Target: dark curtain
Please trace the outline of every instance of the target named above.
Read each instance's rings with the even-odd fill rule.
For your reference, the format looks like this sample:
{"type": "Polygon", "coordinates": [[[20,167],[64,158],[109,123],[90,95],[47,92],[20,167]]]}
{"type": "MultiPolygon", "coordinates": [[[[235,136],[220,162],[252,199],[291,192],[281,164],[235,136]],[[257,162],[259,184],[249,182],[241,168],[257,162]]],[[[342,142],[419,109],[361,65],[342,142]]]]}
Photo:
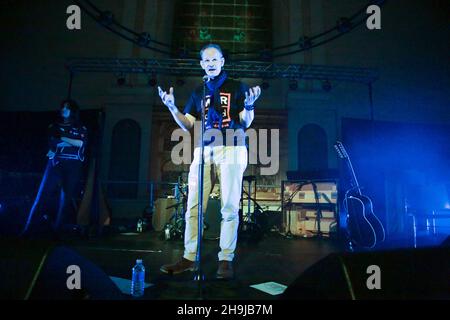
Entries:
{"type": "MultiPolygon", "coordinates": [[[[450,126],[392,122],[375,121],[356,119],[342,119],[342,139],[352,161],[357,177],[365,195],[369,196],[373,201],[375,214],[380,217],[390,235],[398,235],[411,232],[410,220],[407,215],[407,210],[428,213],[436,209],[443,209],[449,196],[447,188],[450,178],[450,126]]],[[[340,180],[345,183],[349,178],[348,171],[342,169],[343,175],[340,180]]]]}

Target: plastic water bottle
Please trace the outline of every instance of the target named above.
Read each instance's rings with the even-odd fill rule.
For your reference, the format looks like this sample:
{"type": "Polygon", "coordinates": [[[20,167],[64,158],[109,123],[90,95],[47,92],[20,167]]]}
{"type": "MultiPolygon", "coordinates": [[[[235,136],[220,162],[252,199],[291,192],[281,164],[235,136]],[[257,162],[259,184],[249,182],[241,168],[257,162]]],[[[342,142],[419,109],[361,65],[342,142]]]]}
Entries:
{"type": "Polygon", "coordinates": [[[139,297],[143,296],[144,292],[145,269],[141,259],[137,259],[136,261],[136,265],[133,267],[132,272],[131,293],[132,297],[139,297]]]}
{"type": "Polygon", "coordinates": [[[140,218],[137,223],[137,232],[142,233],[143,229],[143,222],[140,218]]]}

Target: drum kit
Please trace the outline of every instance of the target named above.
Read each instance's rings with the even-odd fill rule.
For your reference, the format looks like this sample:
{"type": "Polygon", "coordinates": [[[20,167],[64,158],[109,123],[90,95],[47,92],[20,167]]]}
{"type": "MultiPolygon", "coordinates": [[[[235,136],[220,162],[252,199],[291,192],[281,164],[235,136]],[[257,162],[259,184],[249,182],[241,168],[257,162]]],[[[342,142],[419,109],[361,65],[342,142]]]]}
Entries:
{"type": "Polygon", "coordinates": [[[173,196],[176,201],[176,203],[165,208],[167,210],[173,209],[174,212],[168,223],[164,227],[164,240],[181,239],[184,234],[184,228],[185,224],[184,219],[184,214],[186,210],[187,198],[187,193],[188,187],[187,183],[183,183],[181,176],[180,176],[176,185],[173,189],[174,194],[173,196]]]}
{"type": "MultiPolygon", "coordinates": [[[[175,240],[183,239],[185,226],[185,214],[187,207],[187,198],[188,184],[183,182],[182,178],[179,177],[176,185],[172,190],[175,203],[165,208],[167,210],[173,210],[173,214],[169,220],[165,225],[163,229],[163,238],[166,240],[175,240]]],[[[239,234],[244,238],[252,239],[259,238],[262,234],[262,229],[258,221],[258,216],[264,211],[258,204],[252,196],[250,191],[252,182],[256,180],[254,176],[244,177],[244,181],[249,183],[248,193],[244,189],[242,193],[247,195],[247,202],[248,210],[244,213],[243,207],[240,211],[240,215],[239,234]],[[253,211],[250,208],[250,203],[254,202],[253,211]]],[[[210,237],[207,239],[218,239],[219,234],[215,235],[215,234],[220,232],[214,232],[214,238],[212,235],[208,235],[208,230],[212,221],[204,221],[204,237],[210,237]]],[[[212,192],[209,196],[210,201],[219,201],[218,209],[212,206],[214,210],[220,210],[220,192],[212,192]]],[[[211,208],[211,203],[207,206],[211,208]]],[[[212,215],[210,211],[208,215],[212,215]]],[[[206,216],[204,220],[208,220],[206,216]]],[[[216,222],[220,224],[220,220],[216,222]]],[[[220,212],[218,214],[220,217],[220,212]]]]}

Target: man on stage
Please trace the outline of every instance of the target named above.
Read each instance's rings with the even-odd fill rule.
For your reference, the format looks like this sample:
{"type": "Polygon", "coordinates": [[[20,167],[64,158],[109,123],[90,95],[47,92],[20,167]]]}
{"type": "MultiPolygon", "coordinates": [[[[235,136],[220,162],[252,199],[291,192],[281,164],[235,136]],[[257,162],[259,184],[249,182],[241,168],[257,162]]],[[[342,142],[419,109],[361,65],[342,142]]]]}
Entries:
{"type": "MultiPolygon", "coordinates": [[[[232,263],[236,246],[239,221],[239,205],[241,194],[243,174],[247,165],[247,153],[244,130],[250,126],[254,118],[254,104],[262,92],[259,86],[251,88],[241,82],[228,78],[226,72],[222,69],[225,62],[220,46],[213,44],[208,44],[200,50],[200,65],[207,75],[203,78],[206,83],[205,108],[204,169],[204,188],[203,207],[206,212],[207,201],[212,188],[211,172],[213,168],[220,180],[221,200],[221,212],[220,251],[218,255],[219,264],[216,277],[220,279],[229,279],[235,277],[232,263]],[[222,133],[223,139],[215,139],[213,134],[207,135],[217,129],[222,133]],[[227,131],[232,133],[236,138],[232,139],[226,139],[227,131]]],[[[194,270],[197,251],[198,227],[198,176],[200,160],[200,147],[196,147],[194,151],[194,159],[190,167],[188,182],[188,195],[187,210],[185,216],[184,255],[178,262],[161,266],[161,272],[175,274],[194,270]]],[[[203,84],[191,94],[182,114],[177,108],[172,86],[168,93],[158,87],[160,97],[171,113],[174,119],[183,130],[189,130],[193,127],[196,120],[200,121],[202,112],[203,84]]]]}

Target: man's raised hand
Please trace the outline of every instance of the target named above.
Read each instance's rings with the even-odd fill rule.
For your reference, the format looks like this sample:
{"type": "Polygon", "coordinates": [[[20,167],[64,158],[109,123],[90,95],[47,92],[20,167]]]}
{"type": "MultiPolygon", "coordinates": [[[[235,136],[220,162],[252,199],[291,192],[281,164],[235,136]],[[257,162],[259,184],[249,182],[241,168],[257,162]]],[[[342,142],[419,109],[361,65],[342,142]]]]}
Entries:
{"type": "Polygon", "coordinates": [[[257,87],[250,88],[248,92],[245,92],[245,97],[244,104],[247,106],[253,106],[254,102],[258,99],[261,93],[261,90],[259,86],[255,86],[257,87]]]}
{"type": "Polygon", "coordinates": [[[51,161],[55,156],[55,152],[54,152],[50,150],[49,150],[47,154],[46,155],[51,161]]]}
{"type": "Polygon", "coordinates": [[[169,92],[169,93],[166,92],[161,89],[162,88],[158,86],[158,92],[160,97],[162,101],[171,111],[175,109],[176,109],[175,102],[175,100],[173,92],[173,87],[170,87],[169,92]]]}

